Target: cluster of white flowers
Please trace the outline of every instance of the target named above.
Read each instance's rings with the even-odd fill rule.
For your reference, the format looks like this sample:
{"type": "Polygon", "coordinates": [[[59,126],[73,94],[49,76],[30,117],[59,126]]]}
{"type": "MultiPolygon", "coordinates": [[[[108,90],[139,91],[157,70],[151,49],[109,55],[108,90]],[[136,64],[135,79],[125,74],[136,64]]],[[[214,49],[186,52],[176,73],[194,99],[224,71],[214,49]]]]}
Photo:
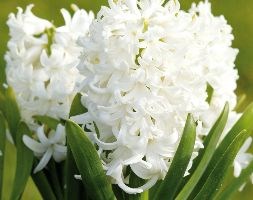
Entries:
{"type": "MultiPolygon", "coordinates": [[[[72,119],[82,125],[89,130],[88,134],[93,142],[99,146],[98,152],[108,176],[127,193],[139,193],[153,186],[157,180],[164,178],[171,164],[181,137],[185,122],[188,113],[192,113],[197,125],[197,136],[191,161],[185,174],[187,176],[193,160],[198,154],[199,149],[203,147],[203,137],[207,135],[226,102],[229,102],[231,112],[229,117],[229,121],[222,138],[241,115],[233,111],[236,104],[235,88],[238,75],[234,63],[238,50],[231,47],[233,39],[232,29],[223,16],[213,16],[210,4],[207,0],[198,4],[193,4],[189,11],[181,10],[178,0],[170,0],[166,3],[162,0],[109,0],[109,7],[102,7],[95,21],[93,12],[88,13],[74,6],[75,13],[72,17],[67,10],[61,10],[66,25],[57,28],[49,21],[36,17],[31,11],[32,5],[28,6],[24,12],[20,7],[17,15],[11,14],[7,23],[10,29],[11,38],[8,43],[8,51],[5,56],[7,64],[6,70],[8,83],[15,91],[22,118],[36,133],[35,140],[25,135],[22,141],[41,159],[34,173],[44,168],[52,157],[57,161],[63,160],[66,156],[65,135],[64,126],[58,125],[56,131],[47,132],[43,126],[35,125],[32,116],[37,115],[46,115],[56,118],[67,119],[72,100],[77,92],[82,92],[82,103],[89,111],[72,119]],[[128,166],[139,177],[148,181],[140,188],[131,188],[127,186],[128,178],[126,172],[128,166]]],[[[253,158],[251,154],[246,153],[252,139],[248,139],[234,161],[234,175],[237,177],[253,158]]]]}
{"type": "MultiPolygon", "coordinates": [[[[99,147],[99,152],[108,175],[124,190],[129,193],[139,193],[155,184],[158,179],[163,179],[167,173],[181,137],[187,114],[192,113],[197,123],[197,138],[192,159],[197,156],[199,148],[203,148],[202,137],[207,134],[227,100],[232,111],[236,104],[236,96],[234,92],[238,76],[234,63],[238,50],[231,47],[233,38],[232,29],[227,23],[223,16],[215,17],[211,12],[211,4],[207,1],[194,4],[188,12],[181,10],[178,0],[171,0],[163,6],[164,0],[109,0],[109,7],[102,7],[96,19],[90,26],[90,35],[79,40],[79,44],[84,47],[79,66],[80,73],[86,77],[82,84],[82,103],[88,109],[87,113],[72,118],[89,129],[89,136],[99,147]],[[129,167],[138,177],[148,180],[144,186],[137,188],[131,188],[127,186],[126,167],[129,167]],[[97,127],[99,131],[99,136],[96,132],[97,127]]],[[[238,116],[234,111],[230,117],[231,125],[238,116]]]]}
{"type": "Polygon", "coordinates": [[[75,43],[79,36],[85,37],[88,33],[89,27],[94,17],[92,12],[88,13],[84,10],[76,9],[72,18],[67,10],[63,9],[61,11],[65,21],[64,25],[60,27],[56,27],[50,22],[44,19],[39,18],[33,14],[31,10],[34,5],[29,5],[24,12],[20,7],[16,15],[11,13],[7,23],[10,30],[10,39],[8,43],[8,51],[5,56],[7,64],[6,72],[7,76],[7,83],[14,89],[23,120],[33,127],[33,121],[32,116],[37,115],[46,115],[57,118],[67,119],[69,112],[70,106],[74,97],[78,90],[78,84],[83,80],[83,76],[80,75],[76,67],[79,61],[79,56],[82,48],[75,43]]]}
{"type": "Polygon", "coordinates": [[[64,127],[58,126],[57,130],[49,133],[48,139],[43,130],[43,127],[39,127],[34,121],[32,117],[35,115],[45,115],[60,119],[67,119],[72,101],[79,89],[79,85],[84,77],[79,72],[77,68],[82,47],[78,46],[76,42],[79,36],[85,37],[88,35],[89,27],[94,18],[93,12],[88,13],[84,10],[79,10],[75,5],[73,7],[75,11],[72,17],[68,11],[64,9],[61,10],[65,23],[62,27],[56,27],[50,22],[44,19],[39,18],[33,14],[31,10],[34,5],[29,5],[24,12],[19,7],[17,15],[11,13],[7,23],[9,27],[11,37],[8,43],[8,51],[5,57],[7,64],[6,72],[7,76],[7,83],[14,89],[21,114],[22,119],[29,125],[32,130],[36,131],[37,135],[35,141],[24,135],[23,141],[30,149],[34,151],[35,155],[40,158],[40,162],[33,172],[36,172],[44,168],[52,156],[56,162],[65,159],[66,154],[65,137],[65,132],[64,127]]]}

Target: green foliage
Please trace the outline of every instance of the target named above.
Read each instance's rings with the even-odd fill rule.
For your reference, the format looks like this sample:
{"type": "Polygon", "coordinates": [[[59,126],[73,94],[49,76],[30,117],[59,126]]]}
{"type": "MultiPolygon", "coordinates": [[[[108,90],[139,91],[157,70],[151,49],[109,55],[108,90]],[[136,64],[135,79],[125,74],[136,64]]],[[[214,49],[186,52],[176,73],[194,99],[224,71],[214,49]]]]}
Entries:
{"type": "Polygon", "coordinates": [[[47,178],[43,171],[40,171],[35,174],[33,173],[31,174],[32,178],[38,189],[43,199],[48,200],[55,200],[57,199],[47,178]]]}
{"type": "Polygon", "coordinates": [[[208,96],[206,100],[209,104],[210,104],[213,94],[214,90],[212,86],[208,83],[207,82],[207,86],[206,91],[208,95],[208,96]]]}
{"type": "Polygon", "coordinates": [[[252,104],[248,106],[248,107],[245,111],[241,117],[235,124],[227,134],[226,136],[221,142],[214,153],[211,160],[208,165],[206,170],[198,184],[199,186],[197,187],[202,186],[202,185],[208,177],[211,172],[219,161],[226,150],[229,146],[234,140],[242,130],[247,130],[250,134],[253,128],[253,122],[252,124],[253,118],[253,104],[252,104]]]}
{"type": "Polygon", "coordinates": [[[184,199],[188,197],[191,193],[195,186],[198,182],[208,165],[215,151],[216,147],[217,144],[226,124],[228,116],[229,108],[228,104],[226,104],[222,112],[212,128],[208,134],[208,135],[204,141],[204,149],[200,150],[198,157],[194,160],[193,165],[190,171],[190,175],[184,179],[187,181],[186,185],[183,187],[178,196],[179,199],[184,199]]]}
{"type": "MultiPolygon", "coordinates": [[[[67,142],[67,155],[65,169],[65,180],[66,184],[65,195],[66,199],[87,199],[87,197],[85,189],[79,180],[76,180],[74,176],[79,173],[78,169],[75,162],[72,152],[71,152],[69,144],[67,142]]],[[[87,111],[87,109],[82,106],[81,101],[81,94],[78,93],[75,97],[72,103],[69,117],[71,117],[76,115],[81,114],[87,111]]]]}
{"type": "Polygon", "coordinates": [[[0,158],[0,199],[2,199],[2,194],[3,182],[4,166],[5,151],[6,135],[6,130],[5,119],[2,113],[0,111],[0,155],[1,153],[0,158]]]}
{"type": "Polygon", "coordinates": [[[60,121],[51,117],[47,116],[45,116],[37,115],[32,118],[36,119],[34,120],[40,124],[43,124],[47,126],[47,128],[54,129],[52,130],[56,130],[57,126],[60,122],[60,121]]]}
{"type": "Polygon", "coordinates": [[[157,182],[151,189],[150,187],[149,194],[149,200],[153,200],[155,197],[159,188],[163,181],[161,180],[157,181],[157,182]]]}
{"type": "Polygon", "coordinates": [[[65,180],[66,184],[65,193],[65,198],[68,199],[81,199],[86,200],[87,195],[86,194],[84,198],[82,195],[85,194],[85,189],[79,180],[76,180],[74,176],[78,174],[79,174],[78,168],[77,167],[72,153],[68,144],[67,154],[65,170],[65,180]]]}
{"type": "Polygon", "coordinates": [[[117,200],[128,200],[128,196],[130,196],[122,190],[119,186],[115,184],[116,185],[112,185],[112,188],[115,196],[117,200]]]}
{"type": "Polygon", "coordinates": [[[232,166],[233,161],[241,147],[248,137],[249,135],[246,130],[243,130],[235,137],[229,146],[225,150],[216,164],[214,168],[208,176],[205,182],[202,186],[202,187],[194,199],[195,200],[204,200],[213,199],[213,198],[217,193],[220,189],[222,185],[224,182],[225,177],[228,172],[229,167],[232,166]]]}
{"type": "Polygon", "coordinates": [[[102,166],[100,159],[94,146],[88,138],[85,133],[78,125],[73,122],[68,120],[66,123],[67,140],[70,148],[72,152],[78,168],[82,178],[83,183],[89,195],[89,197],[95,200],[114,200],[114,195],[110,184],[108,181],[102,166]]]}
{"type": "MultiPolygon", "coordinates": [[[[156,191],[156,199],[169,199],[184,200],[191,199],[202,200],[212,199],[216,197],[221,200],[230,198],[232,193],[238,190],[241,185],[246,182],[253,170],[253,163],[243,171],[239,179],[234,179],[229,187],[222,192],[222,184],[224,184],[226,176],[239,150],[248,137],[253,125],[252,123],[253,119],[252,105],[250,105],[242,116],[216,149],[216,146],[222,133],[227,121],[229,108],[227,103],[220,116],[217,120],[204,142],[205,149],[201,150],[190,171],[191,175],[185,178],[181,188],[177,191],[180,193],[175,196],[174,197],[175,191],[183,178],[184,174],[179,175],[179,169],[173,169],[173,162],[178,159],[178,154],[176,153],[168,173],[164,181],[162,181],[160,186],[156,191]],[[247,127],[247,131],[243,129],[247,127]]],[[[179,146],[177,152],[181,149],[182,152],[183,147],[179,146]]],[[[183,137],[180,142],[182,144],[183,137]]],[[[179,164],[176,165],[179,168],[179,164]]]]}
{"type": "Polygon", "coordinates": [[[191,158],[194,147],[196,136],[196,126],[193,117],[190,115],[188,115],[184,130],[178,147],[176,153],[172,162],[169,170],[164,180],[159,188],[157,193],[154,199],[157,200],[164,199],[173,200],[177,190],[183,178],[188,165],[191,158]]]}
{"type": "Polygon", "coordinates": [[[18,127],[18,129],[16,137],[17,159],[16,171],[15,176],[13,188],[11,196],[11,200],[19,200],[25,188],[27,182],[30,175],[33,163],[33,159],[34,157],[33,152],[24,145],[22,138],[24,135],[31,136],[31,133],[29,129],[25,123],[21,122],[18,127]]]}
{"type": "Polygon", "coordinates": [[[10,87],[6,88],[5,90],[5,88],[0,91],[0,108],[4,115],[6,120],[8,123],[8,127],[12,136],[14,140],[14,143],[16,140],[16,133],[18,129],[18,125],[20,121],[20,114],[18,106],[16,102],[16,98],[13,89],[10,87]]]}
{"type": "Polygon", "coordinates": [[[58,200],[62,200],[64,199],[63,192],[61,185],[59,176],[56,168],[56,164],[54,160],[52,159],[51,159],[47,166],[48,166],[48,171],[47,169],[48,175],[47,177],[51,184],[51,186],[54,192],[57,199],[58,200]]]}
{"type": "Polygon", "coordinates": [[[81,95],[79,92],[75,97],[72,103],[70,113],[70,117],[73,116],[85,113],[87,112],[87,109],[82,105],[81,100],[81,95]]]}
{"type": "Polygon", "coordinates": [[[225,191],[220,192],[215,198],[217,200],[227,200],[231,199],[234,194],[245,184],[248,182],[250,175],[252,175],[253,171],[253,160],[248,166],[247,168],[243,170],[238,178],[234,178],[224,190],[225,191]]]}
{"type": "MultiPolygon", "coordinates": [[[[136,188],[141,186],[145,184],[145,180],[144,180],[140,178],[131,171],[129,177],[130,175],[129,180],[129,186],[133,188],[136,188]]],[[[149,192],[147,191],[144,192],[140,194],[136,194],[128,195],[128,200],[144,200],[148,199],[149,192]]]]}

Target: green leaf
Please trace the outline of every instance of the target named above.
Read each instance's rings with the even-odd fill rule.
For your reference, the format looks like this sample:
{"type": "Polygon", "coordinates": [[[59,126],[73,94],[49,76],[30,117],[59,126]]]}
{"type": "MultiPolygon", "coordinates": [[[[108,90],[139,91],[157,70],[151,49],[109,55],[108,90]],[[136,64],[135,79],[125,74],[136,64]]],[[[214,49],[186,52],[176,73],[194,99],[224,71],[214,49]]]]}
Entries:
{"type": "Polygon", "coordinates": [[[16,141],[16,134],[20,120],[21,119],[19,110],[18,106],[16,102],[15,94],[12,88],[10,87],[9,87],[0,93],[0,108],[2,111],[5,117],[7,122],[8,122],[8,126],[11,134],[14,140],[15,143],[16,141]]]}
{"type": "Polygon", "coordinates": [[[211,172],[208,176],[199,192],[194,199],[195,200],[204,200],[213,199],[213,198],[219,191],[221,187],[228,172],[229,167],[231,167],[236,156],[241,147],[246,140],[249,136],[249,133],[245,130],[243,130],[236,136],[227,148],[223,153],[220,158],[211,172]]]}
{"type": "Polygon", "coordinates": [[[242,110],[241,109],[243,106],[243,104],[244,106],[247,98],[246,94],[243,94],[238,97],[236,107],[233,109],[236,111],[242,110]]]}
{"type": "Polygon", "coordinates": [[[234,178],[232,182],[229,183],[226,187],[219,195],[214,198],[217,200],[227,200],[232,199],[232,195],[239,190],[241,186],[245,183],[247,183],[249,180],[250,175],[253,173],[253,160],[248,166],[247,168],[243,170],[238,178],[234,178]]]}
{"type": "Polygon", "coordinates": [[[213,158],[212,159],[213,162],[217,160],[224,151],[224,147],[225,149],[243,129],[247,130],[250,134],[252,132],[253,128],[253,103],[251,103],[246,109],[241,117],[235,124],[227,134],[225,138],[224,138],[219,146],[216,151],[213,158]]]}
{"type": "Polygon", "coordinates": [[[212,86],[208,83],[207,82],[207,86],[206,91],[208,95],[208,96],[206,100],[210,105],[210,101],[211,102],[214,90],[212,86]]]}
{"type": "Polygon", "coordinates": [[[33,116],[34,119],[41,124],[45,124],[48,128],[55,130],[56,130],[57,126],[60,122],[60,121],[54,118],[47,116],[35,115],[37,116],[33,116]]]}
{"type": "Polygon", "coordinates": [[[19,200],[24,190],[32,169],[33,161],[34,156],[32,151],[25,146],[23,142],[23,135],[27,135],[31,138],[31,133],[29,129],[25,123],[21,122],[18,127],[16,138],[17,157],[16,164],[16,169],[14,181],[13,188],[11,196],[11,200],[19,200]]]}
{"type": "Polygon", "coordinates": [[[141,194],[140,200],[149,200],[149,190],[147,190],[142,193],[141,194]]]}
{"type": "MultiPolygon", "coordinates": [[[[129,194],[123,191],[118,185],[114,184],[112,186],[114,193],[116,197],[116,199],[123,200],[147,200],[150,198],[149,193],[150,195],[150,190],[146,190],[145,192],[141,193],[133,194],[129,194]]],[[[143,186],[146,182],[146,180],[139,178],[131,169],[129,165],[126,169],[126,176],[129,176],[129,182],[128,186],[132,188],[137,188],[143,186]]],[[[153,186],[152,189],[154,188],[153,186]]],[[[152,197],[151,199],[153,199],[152,197]]]]}
{"type": "MultiPolygon", "coordinates": [[[[53,192],[51,187],[43,171],[40,171],[35,174],[33,172],[31,175],[33,180],[37,187],[43,199],[48,200],[56,200],[56,198],[54,192],[53,192]]],[[[35,164],[37,164],[36,161],[35,164]]]]}
{"type": "Polygon", "coordinates": [[[3,199],[1,198],[2,196],[3,180],[4,163],[5,151],[6,135],[6,130],[5,119],[1,111],[0,113],[0,155],[1,153],[0,158],[0,199],[3,199]]]}
{"type": "MultiPolygon", "coordinates": [[[[224,152],[228,147],[236,136],[240,133],[240,131],[244,129],[244,128],[248,130],[252,130],[253,126],[252,127],[253,113],[253,104],[251,104],[246,110],[243,115],[233,127],[226,136],[218,147],[214,154],[205,171],[203,175],[192,193],[191,196],[194,196],[199,190],[199,188],[201,188],[209,175],[219,161],[221,157],[224,152]]],[[[184,189],[181,192],[187,191],[185,190],[184,189]]],[[[208,141],[208,136],[207,139],[208,141]]]]}
{"type": "Polygon", "coordinates": [[[66,123],[67,141],[73,154],[75,160],[80,173],[82,178],[83,183],[90,197],[91,198],[97,200],[114,200],[115,198],[110,184],[108,181],[102,166],[100,159],[94,146],[86,135],[84,131],[76,124],[69,120],[66,123]]]}
{"type": "Polygon", "coordinates": [[[180,192],[178,196],[179,199],[187,199],[193,190],[196,184],[200,179],[208,165],[208,164],[211,159],[213,154],[214,154],[217,144],[226,124],[228,116],[229,111],[229,107],[227,103],[226,104],[222,112],[217,120],[211,129],[206,138],[204,141],[204,146],[205,148],[200,150],[198,157],[194,160],[193,165],[190,171],[190,175],[184,179],[188,182],[186,184],[180,192]]]}
{"type": "Polygon", "coordinates": [[[215,151],[204,173],[199,181],[196,186],[192,194],[192,195],[196,194],[196,193],[206,180],[216,165],[220,160],[225,151],[238,135],[243,129],[247,130],[250,134],[253,128],[253,122],[252,124],[253,118],[253,103],[249,105],[241,117],[235,124],[227,134],[223,140],[221,142],[218,147],[215,151]]]}
{"type": "Polygon", "coordinates": [[[88,199],[86,194],[84,197],[82,197],[82,193],[85,193],[85,189],[83,186],[81,181],[76,179],[75,178],[74,176],[78,174],[79,174],[78,168],[77,167],[72,153],[68,144],[67,154],[66,163],[66,175],[65,180],[66,184],[65,193],[65,198],[66,200],[71,199],[81,199],[85,200],[88,199]]]}
{"type": "Polygon", "coordinates": [[[51,186],[51,187],[53,190],[57,199],[57,200],[61,200],[65,199],[63,197],[63,191],[61,187],[60,181],[58,175],[58,173],[56,167],[55,161],[52,159],[51,159],[47,166],[48,168],[47,173],[48,171],[49,176],[48,179],[50,180],[51,186]]]}
{"type": "MultiPolygon", "coordinates": [[[[203,162],[203,158],[204,160],[205,158],[209,160],[215,151],[217,144],[224,129],[226,125],[229,113],[229,107],[228,103],[226,103],[220,115],[212,127],[207,136],[205,139],[203,144],[205,148],[201,149],[198,156],[194,161],[194,163],[193,165],[199,166],[200,162],[203,162]]],[[[207,161],[206,164],[208,163],[207,161]]],[[[194,166],[193,167],[194,169],[194,166]]]]}
{"type": "Polygon", "coordinates": [[[194,151],[194,147],[196,136],[196,126],[192,116],[188,115],[183,134],[178,147],[176,153],[172,162],[169,170],[156,195],[154,199],[157,200],[163,199],[170,200],[174,199],[174,196],[180,184],[183,179],[186,170],[192,155],[193,149],[194,151]]]}
{"type": "Polygon", "coordinates": [[[151,188],[149,190],[149,200],[154,200],[156,194],[159,189],[161,184],[162,184],[163,181],[162,180],[158,180],[155,185],[151,188]]]}
{"type": "MultiPolygon", "coordinates": [[[[65,170],[65,180],[66,184],[65,195],[66,199],[84,199],[84,200],[88,199],[85,189],[83,186],[82,182],[76,179],[75,179],[74,175],[79,174],[79,172],[74,159],[73,155],[71,151],[68,142],[67,144],[67,154],[65,170]]],[[[75,97],[72,103],[69,117],[70,117],[81,114],[88,111],[82,106],[81,101],[81,95],[79,92],[75,97]]]]}
{"type": "MultiPolygon", "coordinates": [[[[131,170],[130,172],[129,185],[129,186],[133,188],[137,188],[145,184],[146,181],[140,178],[131,170]]],[[[129,200],[148,200],[149,192],[150,191],[146,191],[142,193],[133,194],[129,194],[128,197],[129,200]]]]}
{"type": "Polygon", "coordinates": [[[87,109],[82,105],[81,100],[82,95],[79,92],[75,97],[72,103],[70,111],[70,117],[73,116],[85,113],[87,112],[87,109]]]}
{"type": "Polygon", "coordinates": [[[128,200],[128,194],[123,191],[118,185],[114,184],[113,183],[112,188],[117,200],[128,200]]]}

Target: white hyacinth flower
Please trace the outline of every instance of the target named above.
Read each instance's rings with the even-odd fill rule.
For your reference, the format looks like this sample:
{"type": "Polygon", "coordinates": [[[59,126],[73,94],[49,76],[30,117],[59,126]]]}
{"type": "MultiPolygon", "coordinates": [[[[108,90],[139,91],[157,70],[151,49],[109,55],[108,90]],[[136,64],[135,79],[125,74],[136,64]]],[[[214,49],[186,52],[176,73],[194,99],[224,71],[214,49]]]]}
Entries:
{"type": "MultiPolygon", "coordinates": [[[[238,76],[234,63],[238,50],[231,47],[233,38],[232,29],[227,23],[223,16],[215,17],[211,12],[211,7],[209,1],[201,2],[197,7],[194,3],[189,12],[181,10],[178,0],[171,0],[163,7],[163,0],[109,0],[109,7],[102,7],[96,20],[91,24],[89,36],[79,40],[80,45],[84,47],[79,66],[79,70],[85,78],[82,85],[82,103],[89,111],[72,119],[90,130],[88,134],[92,140],[99,148],[98,152],[108,175],[127,193],[139,193],[153,186],[157,180],[165,177],[176,151],[188,113],[192,113],[197,124],[197,136],[192,161],[198,154],[199,148],[203,148],[202,139],[208,132],[221,111],[226,101],[228,101],[232,110],[236,103],[235,89],[238,76]],[[127,186],[127,178],[125,172],[128,165],[138,177],[148,180],[146,184],[139,188],[131,188],[127,186]],[[212,93],[208,102],[207,88],[211,88],[212,93]],[[95,123],[99,131],[98,136],[94,124],[95,123]]],[[[188,169],[192,166],[190,162],[188,169]]]]}
{"type": "Polygon", "coordinates": [[[92,12],[88,13],[84,10],[80,9],[76,9],[75,13],[71,16],[68,11],[63,9],[62,14],[66,23],[62,27],[55,27],[51,22],[37,17],[31,11],[33,5],[29,5],[24,12],[20,7],[17,14],[10,14],[7,24],[10,30],[10,39],[8,43],[8,50],[5,57],[7,63],[6,72],[8,85],[14,89],[16,97],[21,113],[22,119],[34,130],[38,127],[34,125],[32,116],[37,115],[47,115],[56,118],[60,118],[67,119],[73,98],[78,91],[79,85],[83,78],[76,67],[79,62],[79,58],[82,48],[75,43],[80,35],[83,37],[88,36],[89,26],[94,17],[92,12]]]}
{"type": "Polygon", "coordinates": [[[48,133],[44,131],[44,126],[41,126],[37,129],[36,134],[36,139],[30,138],[29,136],[25,135],[23,137],[23,141],[27,147],[33,151],[36,157],[38,157],[40,160],[38,164],[34,169],[34,173],[36,173],[46,167],[52,156],[56,162],[60,162],[64,160],[65,160],[67,152],[65,128],[60,123],[55,130],[56,131],[52,130],[48,133]]]}

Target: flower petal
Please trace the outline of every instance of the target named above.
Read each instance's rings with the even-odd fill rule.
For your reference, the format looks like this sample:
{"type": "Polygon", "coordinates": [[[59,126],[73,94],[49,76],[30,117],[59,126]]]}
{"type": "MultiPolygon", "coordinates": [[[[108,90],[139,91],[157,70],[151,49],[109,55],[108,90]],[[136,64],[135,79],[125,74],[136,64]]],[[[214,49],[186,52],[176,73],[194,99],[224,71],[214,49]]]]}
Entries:
{"type": "Polygon", "coordinates": [[[45,146],[38,142],[26,135],[23,136],[23,141],[26,146],[33,151],[40,154],[45,152],[47,148],[45,146]]]}
{"type": "Polygon", "coordinates": [[[53,149],[52,148],[48,148],[48,150],[46,152],[42,157],[40,161],[34,170],[34,173],[36,173],[41,170],[47,165],[49,161],[52,156],[53,152],[53,149]]]}

